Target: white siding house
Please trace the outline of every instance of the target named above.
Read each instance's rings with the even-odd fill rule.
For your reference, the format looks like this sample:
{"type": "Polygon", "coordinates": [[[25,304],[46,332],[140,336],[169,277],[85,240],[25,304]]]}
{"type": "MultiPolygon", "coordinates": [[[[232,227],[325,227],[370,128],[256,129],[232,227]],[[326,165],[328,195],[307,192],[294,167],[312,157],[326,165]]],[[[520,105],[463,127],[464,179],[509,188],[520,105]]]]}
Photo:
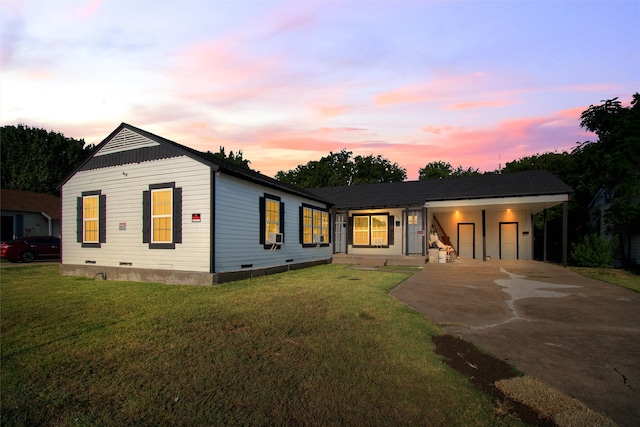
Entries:
{"type": "Polygon", "coordinates": [[[156,281],[170,283],[210,284],[311,265],[330,262],[332,256],[328,230],[326,241],[315,244],[302,236],[318,234],[321,229],[303,221],[303,209],[328,221],[329,204],[321,198],[303,190],[288,186],[256,172],[233,165],[123,123],[96,148],[95,152],[62,183],[62,274],[106,277],[116,279],[156,281]],[[278,238],[277,242],[270,242],[270,237],[278,238]]]}

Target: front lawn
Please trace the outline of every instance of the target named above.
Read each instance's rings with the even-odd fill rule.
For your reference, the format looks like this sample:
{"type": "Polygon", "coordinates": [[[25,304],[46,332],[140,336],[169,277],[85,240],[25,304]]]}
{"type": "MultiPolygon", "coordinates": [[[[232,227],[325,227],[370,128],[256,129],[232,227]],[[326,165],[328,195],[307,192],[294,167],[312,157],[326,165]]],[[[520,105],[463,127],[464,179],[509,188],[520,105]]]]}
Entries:
{"type": "Polygon", "coordinates": [[[622,269],[604,268],[571,267],[572,270],[584,276],[605,282],[615,284],[635,291],[640,293],[640,276],[631,272],[622,269]]]}
{"type": "Polygon", "coordinates": [[[516,421],[495,415],[491,399],[473,388],[466,378],[447,367],[434,352],[431,336],[440,330],[418,313],[388,295],[389,290],[407,277],[407,273],[353,270],[343,265],[328,265],[212,287],[177,286],[131,282],[99,281],[58,275],[59,266],[28,266],[1,271],[1,383],[2,425],[466,425],[509,425],[516,421]]]}

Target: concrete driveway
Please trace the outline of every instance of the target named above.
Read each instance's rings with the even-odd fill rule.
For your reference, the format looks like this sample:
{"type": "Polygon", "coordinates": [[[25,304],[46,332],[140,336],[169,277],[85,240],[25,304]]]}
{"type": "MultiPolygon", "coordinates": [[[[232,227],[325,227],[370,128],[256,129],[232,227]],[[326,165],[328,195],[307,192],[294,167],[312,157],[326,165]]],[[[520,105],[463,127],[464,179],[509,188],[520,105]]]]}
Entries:
{"type": "Polygon", "coordinates": [[[391,293],[443,327],[450,334],[457,335],[534,377],[581,401],[591,409],[605,415],[622,426],[640,425],[640,294],[617,286],[582,277],[568,269],[535,261],[458,261],[450,264],[427,264],[424,269],[394,289],[391,293]]]}

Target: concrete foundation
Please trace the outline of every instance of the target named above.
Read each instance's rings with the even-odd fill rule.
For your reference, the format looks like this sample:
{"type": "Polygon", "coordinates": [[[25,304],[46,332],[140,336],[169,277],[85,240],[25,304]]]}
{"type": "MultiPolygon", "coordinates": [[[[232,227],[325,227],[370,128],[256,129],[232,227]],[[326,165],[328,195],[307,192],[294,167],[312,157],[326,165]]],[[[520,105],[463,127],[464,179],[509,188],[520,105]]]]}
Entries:
{"type": "Polygon", "coordinates": [[[78,276],[96,279],[106,280],[132,281],[171,284],[192,285],[211,285],[274,274],[318,265],[331,263],[331,259],[328,259],[264,268],[218,273],[212,273],[172,270],[130,268],[124,267],[111,267],[92,265],[76,265],[60,264],[60,274],[64,276],[78,276]]]}

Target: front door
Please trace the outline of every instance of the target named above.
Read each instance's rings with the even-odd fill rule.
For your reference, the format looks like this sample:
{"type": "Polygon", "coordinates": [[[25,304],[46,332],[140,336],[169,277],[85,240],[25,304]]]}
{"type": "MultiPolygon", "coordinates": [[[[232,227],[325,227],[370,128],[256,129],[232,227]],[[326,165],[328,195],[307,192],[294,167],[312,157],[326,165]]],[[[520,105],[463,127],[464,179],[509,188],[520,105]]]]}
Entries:
{"type": "Polygon", "coordinates": [[[509,260],[513,260],[518,259],[518,224],[511,222],[509,223],[500,223],[500,259],[509,260]]]}
{"type": "Polygon", "coordinates": [[[423,247],[424,231],[422,228],[422,214],[421,210],[411,210],[407,212],[407,255],[423,255],[423,247]]]}
{"type": "Polygon", "coordinates": [[[475,259],[475,223],[458,223],[458,256],[462,259],[475,259]]]}
{"type": "Polygon", "coordinates": [[[346,230],[347,232],[346,223],[346,215],[343,213],[335,213],[335,234],[334,249],[335,253],[346,253],[346,230]]]}

